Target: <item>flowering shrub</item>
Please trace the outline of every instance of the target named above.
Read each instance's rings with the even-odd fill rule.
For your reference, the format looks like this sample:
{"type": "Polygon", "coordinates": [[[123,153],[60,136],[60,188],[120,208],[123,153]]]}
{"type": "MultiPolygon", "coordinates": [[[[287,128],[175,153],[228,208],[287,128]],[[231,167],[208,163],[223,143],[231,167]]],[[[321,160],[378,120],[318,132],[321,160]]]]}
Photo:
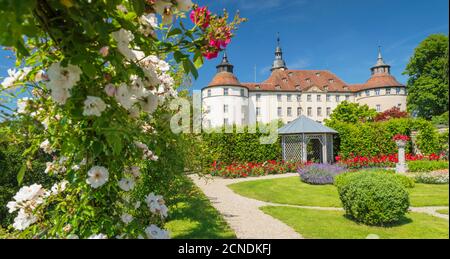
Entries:
{"type": "Polygon", "coordinates": [[[162,228],[169,211],[162,197],[146,189],[163,189],[159,186],[141,186],[159,159],[160,151],[153,149],[160,133],[154,130],[159,117],[171,114],[166,109],[169,101],[177,98],[177,87],[189,74],[198,77],[197,68],[202,65],[206,50],[219,51],[230,41],[231,33],[242,20],[238,16],[228,25],[225,16],[209,15],[209,27],[186,29],[185,25],[174,23],[175,19],[182,19],[193,7],[191,0],[83,1],[64,0],[24,1],[4,1],[0,13],[1,33],[0,44],[8,47],[16,53],[18,69],[10,70],[0,89],[7,96],[15,97],[28,92],[27,98],[18,100],[18,110],[12,110],[7,119],[21,119],[24,124],[20,132],[15,133],[12,144],[32,142],[22,155],[25,160],[16,178],[21,182],[40,149],[54,158],[46,164],[46,173],[57,179],[50,188],[37,183],[22,187],[7,205],[9,212],[16,215],[11,228],[15,236],[27,238],[169,238],[169,233],[162,228]],[[208,30],[218,31],[214,36],[220,47],[210,45],[211,36],[208,30]]]}
{"type": "MultiPolygon", "coordinates": [[[[350,169],[370,168],[375,167],[380,168],[395,167],[396,163],[398,163],[398,154],[383,155],[371,157],[359,156],[355,156],[354,157],[352,153],[350,157],[344,158],[340,156],[336,156],[335,159],[337,163],[350,169]]],[[[421,155],[405,154],[406,161],[436,161],[445,158],[441,155],[437,154],[432,154],[428,156],[421,155]]]]}
{"type": "Polygon", "coordinates": [[[413,178],[416,183],[433,184],[448,184],[449,182],[449,174],[448,170],[446,171],[439,171],[428,173],[417,173],[412,175],[413,178]]]}
{"type": "Polygon", "coordinates": [[[395,141],[405,141],[405,142],[410,140],[410,138],[406,135],[398,134],[394,136],[393,139],[395,141]]]}
{"type": "Polygon", "coordinates": [[[222,163],[216,161],[212,164],[211,173],[212,176],[219,176],[227,178],[243,178],[251,176],[262,176],[276,174],[283,174],[297,171],[297,168],[303,166],[303,164],[298,162],[290,162],[269,160],[265,162],[261,163],[254,163],[250,162],[246,163],[234,163],[230,165],[226,165],[222,163]]]}
{"type": "Polygon", "coordinates": [[[404,111],[401,111],[399,107],[394,107],[381,113],[378,113],[375,118],[374,121],[378,122],[379,121],[387,121],[393,118],[406,118],[408,117],[408,113],[404,111]]]}
{"type": "Polygon", "coordinates": [[[302,181],[306,183],[320,185],[333,184],[334,180],[334,177],[346,171],[346,169],[342,167],[334,165],[324,164],[312,164],[298,169],[298,172],[302,181]]]}

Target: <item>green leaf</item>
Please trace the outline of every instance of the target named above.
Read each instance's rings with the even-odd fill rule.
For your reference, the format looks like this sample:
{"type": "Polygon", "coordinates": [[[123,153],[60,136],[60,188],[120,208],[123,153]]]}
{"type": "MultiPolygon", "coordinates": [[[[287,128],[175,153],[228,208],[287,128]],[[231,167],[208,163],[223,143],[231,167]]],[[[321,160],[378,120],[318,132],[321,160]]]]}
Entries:
{"type": "Polygon", "coordinates": [[[197,69],[203,66],[204,62],[203,56],[202,55],[200,51],[196,51],[195,55],[194,56],[194,64],[197,69]]]}
{"type": "Polygon", "coordinates": [[[21,185],[26,171],[27,166],[25,161],[21,167],[17,175],[17,181],[19,185],[21,185]]]}
{"type": "Polygon", "coordinates": [[[138,16],[142,15],[144,13],[145,5],[144,1],[140,0],[132,0],[131,3],[132,1],[133,8],[135,12],[138,16]]]}
{"type": "Polygon", "coordinates": [[[181,63],[186,57],[184,53],[183,55],[183,53],[179,51],[175,51],[174,54],[174,58],[177,63],[181,63]]]}
{"type": "Polygon", "coordinates": [[[170,31],[167,35],[167,37],[169,37],[181,34],[182,33],[181,29],[177,28],[175,28],[171,30],[170,31]]]}
{"type": "Polygon", "coordinates": [[[116,134],[112,133],[109,133],[105,134],[106,139],[109,145],[112,149],[113,153],[113,155],[117,156],[120,155],[121,152],[123,148],[122,138],[116,134]]]}
{"type": "Polygon", "coordinates": [[[186,69],[186,65],[188,68],[188,72],[189,70],[194,77],[196,80],[198,77],[198,73],[197,69],[190,59],[185,59],[187,60],[183,61],[183,65],[186,69]]]}

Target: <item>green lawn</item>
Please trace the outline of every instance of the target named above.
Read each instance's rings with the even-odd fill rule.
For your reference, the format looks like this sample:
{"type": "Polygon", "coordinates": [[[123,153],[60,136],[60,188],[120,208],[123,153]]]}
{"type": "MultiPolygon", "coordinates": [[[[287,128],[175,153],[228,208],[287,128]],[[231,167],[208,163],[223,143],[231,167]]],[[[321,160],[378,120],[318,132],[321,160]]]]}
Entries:
{"type": "Polygon", "coordinates": [[[177,195],[176,205],[170,207],[170,216],[168,221],[165,226],[171,232],[171,238],[180,239],[225,239],[236,238],[235,234],[230,228],[219,213],[211,205],[209,200],[205,196],[190,180],[186,179],[186,181],[182,183],[183,187],[180,190],[181,194],[177,195]]]}
{"type": "Polygon", "coordinates": [[[449,213],[449,209],[444,209],[440,210],[437,210],[438,213],[448,215],[449,213]]]}
{"type": "MultiPolygon", "coordinates": [[[[339,199],[336,187],[332,185],[311,185],[301,182],[299,177],[291,177],[287,178],[283,178],[267,180],[260,180],[245,182],[229,185],[233,191],[241,195],[263,201],[284,204],[307,206],[332,207],[342,207],[341,203],[339,199]]],[[[448,206],[449,202],[449,185],[439,185],[417,184],[414,188],[409,190],[410,194],[411,206],[417,207],[426,206],[448,206]]]]}
{"type": "Polygon", "coordinates": [[[344,216],[344,212],[340,211],[322,211],[311,209],[304,209],[288,207],[278,207],[268,206],[260,209],[270,215],[282,221],[293,228],[306,238],[319,239],[364,239],[370,234],[374,234],[383,239],[449,239],[449,225],[447,220],[442,219],[419,213],[408,213],[403,221],[397,225],[390,227],[374,227],[358,224],[344,216]]]}

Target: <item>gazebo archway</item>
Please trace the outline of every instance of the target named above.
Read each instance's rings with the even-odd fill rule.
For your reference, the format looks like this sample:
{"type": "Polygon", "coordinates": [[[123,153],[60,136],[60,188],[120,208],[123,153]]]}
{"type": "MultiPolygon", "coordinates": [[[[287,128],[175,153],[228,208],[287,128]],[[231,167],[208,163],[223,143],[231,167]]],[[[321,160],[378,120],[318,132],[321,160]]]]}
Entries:
{"type": "Polygon", "coordinates": [[[330,163],[334,162],[333,145],[333,135],[338,133],[336,131],[304,116],[300,116],[299,118],[279,129],[278,132],[282,137],[281,141],[283,160],[288,161],[297,161],[305,162],[313,160],[316,162],[325,163],[330,163]]]}

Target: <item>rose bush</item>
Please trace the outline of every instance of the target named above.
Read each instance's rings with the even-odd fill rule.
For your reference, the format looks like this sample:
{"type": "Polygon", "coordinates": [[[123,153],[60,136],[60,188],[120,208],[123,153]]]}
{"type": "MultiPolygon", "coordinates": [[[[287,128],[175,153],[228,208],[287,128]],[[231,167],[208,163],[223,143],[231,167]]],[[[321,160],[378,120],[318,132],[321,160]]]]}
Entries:
{"type": "Polygon", "coordinates": [[[27,97],[18,100],[16,111],[8,105],[2,107],[12,111],[5,118],[9,120],[20,118],[25,124],[19,132],[14,133],[13,144],[30,143],[22,155],[25,160],[18,173],[18,182],[22,181],[31,163],[40,151],[53,157],[47,162],[45,173],[57,179],[50,188],[36,183],[21,188],[7,205],[9,212],[16,215],[11,230],[15,237],[32,238],[169,238],[169,233],[162,228],[169,211],[163,197],[146,189],[151,188],[161,190],[161,186],[142,186],[152,168],[160,158],[158,150],[152,150],[160,133],[154,130],[158,117],[163,115],[167,102],[177,97],[176,87],[183,82],[188,74],[198,77],[197,68],[203,64],[203,57],[211,58],[229,43],[234,31],[243,20],[237,16],[231,23],[227,23],[228,13],[222,16],[208,14],[208,23],[188,29],[182,20],[186,12],[193,8],[194,16],[197,9],[190,0],[94,1],[52,0],[38,1],[34,0],[16,1],[3,1],[0,13],[0,44],[8,47],[16,53],[17,69],[11,69],[1,85],[2,94],[13,99],[23,95],[27,97]]]}
{"type": "Polygon", "coordinates": [[[298,168],[304,166],[304,164],[297,162],[291,162],[270,160],[262,163],[255,162],[257,163],[250,162],[246,163],[233,163],[229,165],[219,162],[215,161],[212,165],[210,171],[212,176],[218,176],[226,178],[243,178],[251,176],[262,176],[274,174],[280,174],[296,172],[298,168]]]}

